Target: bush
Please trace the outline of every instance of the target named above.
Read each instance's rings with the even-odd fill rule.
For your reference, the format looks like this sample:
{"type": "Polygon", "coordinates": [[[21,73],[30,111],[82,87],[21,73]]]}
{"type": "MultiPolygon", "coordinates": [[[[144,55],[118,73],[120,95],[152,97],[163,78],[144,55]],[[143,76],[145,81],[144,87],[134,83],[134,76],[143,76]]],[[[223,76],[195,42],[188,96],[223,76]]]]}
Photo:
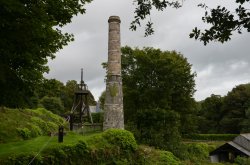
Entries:
{"type": "Polygon", "coordinates": [[[24,154],[26,153],[21,153],[17,155],[12,155],[7,158],[9,159],[4,160],[0,160],[0,164],[9,165],[22,165],[26,164],[28,165],[34,157],[35,157],[35,158],[32,163],[32,165],[34,164],[37,165],[41,165],[43,164],[42,157],[39,155],[34,154],[36,153],[24,154]]]}
{"type": "Polygon", "coordinates": [[[47,123],[45,121],[38,117],[32,117],[31,120],[33,124],[34,122],[34,125],[38,126],[40,129],[41,127],[41,129],[43,133],[44,134],[48,134],[49,133],[49,129],[50,129],[47,125],[47,123]]]}
{"type": "Polygon", "coordinates": [[[200,143],[196,144],[195,143],[191,144],[187,144],[187,151],[189,159],[190,160],[196,160],[198,158],[199,160],[203,160],[207,159],[209,155],[208,146],[208,145],[204,143],[200,143]]]}
{"type": "Polygon", "coordinates": [[[137,153],[137,157],[135,158],[136,162],[136,164],[151,165],[155,165],[153,164],[160,165],[181,165],[181,163],[179,159],[172,153],[168,151],[158,150],[160,149],[155,149],[152,147],[142,145],[138,147],[137,153]]]}
{"type": "Polygon", "coordinates": [[[31,131],[27,128],[17,128],[18,134],[25,140],[29,139],[31,136],[31,131]]]}
{"type": "Polygon", "coordinates": [[[116,146],[118,146],[122,149],[124,150],[128,150],[135,151],[137,148],[137,144],[135,139],[132,133],[128,131],[124,130],[116,129],[109,129],[105,131],[102,136],[110,143],[116,146]]]}
{"type": "Polygon", "coordinates": [[[235,163],[238,165],[250,165],[250,158],[245,157],[241,157],[239,156],[235,159],[235,163]]]}
{"type": "Polygon", "coordinates": [[[193,143],[187,144],[183,143],[185,144],[179,145],[181,146],[175,149],[177,150],[174,150],[173,154],[182,160],[188,160],[192,162],[200,162],[208,159],[209,155],[209,146],[205,143],[193,143]]]}
{"type": "Polygon", "coordinates": [[[98,112],[100,113],[94,113],[90,114],[92,115],[93,123],[103,123],[103,112],[98,112]]]}
{"type": "Polygon", "coordinates": [[[174,154],[168,151],[161,151],[160,154],[160,158],[159,163],[156,164],[161,165],[162,164],[167,165],[180,165],[180,160],[176,157],[173,155],[174,154]]]}
{"type": "Polygon", "coordinates": [[[42,129],[41,131],[40,127],[36,126],[38,125],[29,124],[29,128],[31,132],[31,137],[36,137],[42,135],[42,129]]]}
{"type": "Polygon", "coordinates": [[[65,123],[65,119],[64,119],[61,117],[57,115],[52,113],[52,112],[47,110],[43,108],[38,108],[34,110],[30,110],[30,112],[34,114],[40,118],[46,121],[50,121],[56,123],[58,125],[66,124],[65,123]]]}
{"type": "Polygon", "coordinates": [[[180,122],[180,117],[178,113],[172,110],[169,110],[156,108],[154,109],[145,109],[140,111],[136,113],[137,120],[140,121],[139,124],[130,122],[127,126],[128,129],[133,132],[135,136],[137,141],[142,144],[146,144],[152,146],[162,149],[171,151],[172,153],[180,144],[180,142],[181,138],[179,130],[180,122]]]}

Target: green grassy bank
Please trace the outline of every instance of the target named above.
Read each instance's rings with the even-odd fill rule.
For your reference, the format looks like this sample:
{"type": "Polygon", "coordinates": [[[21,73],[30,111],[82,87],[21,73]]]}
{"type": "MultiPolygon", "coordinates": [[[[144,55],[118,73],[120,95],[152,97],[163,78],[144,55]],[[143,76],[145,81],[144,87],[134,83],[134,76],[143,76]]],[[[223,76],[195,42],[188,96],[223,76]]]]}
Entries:
{"type": "Polygon", "coordinates": [[[16,141],[25,140],[33,138],[40,136],[52,134],[58,131],[58,126],[60,125],[64,125],[66,129],[67,128],[67,124],[63,118],[57,115],[53,114],[53,113],[42,108],[34,109],[36,110],[28,109],[11,109],[5,108],[0,110],[1,121],[0,122],[0,143],[12,142],[16,141]]]}

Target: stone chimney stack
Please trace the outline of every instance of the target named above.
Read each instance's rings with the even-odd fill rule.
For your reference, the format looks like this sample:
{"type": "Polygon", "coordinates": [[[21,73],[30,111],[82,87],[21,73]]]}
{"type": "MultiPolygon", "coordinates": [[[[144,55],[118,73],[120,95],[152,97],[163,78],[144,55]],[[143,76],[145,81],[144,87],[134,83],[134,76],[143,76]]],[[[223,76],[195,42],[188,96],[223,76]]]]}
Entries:
{"type": "Polygon", "coordinates": [[[106,88],[106,92],[104,108],[104,117],[103,130],[105,130],[111,128],[115,128],[124,129],[124,123],[123,102],[122,84],[121,73],[121,58],[120,37],[120,18],[117,16],[110,16],[108,21],[109,25],[108,51],[108,58],[106,88]]]}

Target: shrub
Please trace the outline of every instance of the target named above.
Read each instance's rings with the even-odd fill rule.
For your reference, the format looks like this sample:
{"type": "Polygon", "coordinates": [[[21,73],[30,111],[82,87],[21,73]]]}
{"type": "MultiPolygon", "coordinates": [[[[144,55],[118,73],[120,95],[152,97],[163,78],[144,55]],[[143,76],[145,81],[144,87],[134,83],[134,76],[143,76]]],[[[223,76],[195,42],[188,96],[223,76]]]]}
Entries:
{"type": "Polygon", "coordinates": [[[127,124],[127,129],[128,129],[133,132],[135,136],[137,141],[142,144],[146,144],[151,146],[155,146],[155,147],[173,152],[180,143],[181,138],[180,133],[180,121],[180,115],[176,112],[172,110],[171,110],[155,108],[153,109],[145,109],[137,112],[136,116],[138,121],[140,121],[139,124],[130,122],[128,126],[127,124]]]}
{"type": "Polygon", "coordinates": [[[133,160],[135,160],[137,164],[152,165],[156,164],[157,165],[181,165],[181,161],[172,153],[168,151],[158,150],[160,149],[155,149],[152,147],[142,145],[138,147],[137,152],[137,157],[133,160]]]}
{"type": "Polygon", "coordinates": [[[182,160],[188,160],[192,162],[200,162],[208,159],[209,155],[209,148],[207,144],[205,143],[192,143],[188,144],[182,144],[182,146],[176,150],[175,149],[174,155],[181,159],[182,160]]]}
{"type": "Polygon", "coordinates": [[[56,124],[50,121],[48,122],[47,123],[47,127],[49,128],[50,132],[54,132],[57,131],[59,126],[56,124]]]}
{"type": "Polygon", "coordinates": [[[249,165],[250,163],[250,158],[245,157],[241,157],[239,156],[235,159],[235,163],[238,165],[249,165]]]}
{"type": "Polygon", "coordinates": [[[35,155],[35,153],[25,154],[26,153],[21,153],[17,155],[12,155],[7,158],[9,159],[4,160],[0,160],[0,164],[9,165],[20,165],[29,164],[34,157],[35,157],[35,158],[32,163],[33,164],[37,165],[41,165],[43,164],[42,157],[39,155],[35,155]]]}
{"type": "Polygon", "coordinates": [[[43,119],[43,120],[50,121],[51,121],[57,124],[58,125],[66,124],[65,123],[65,119],[64,119],[61,117],[57,115],[52,113],[52,112],[47,110],[43,108],[38,108],[34,110],[31,111],[34,113],[39,117],[43,119]]]}
{"type": "Polygon", "coordinates": [[[178,158],[173,155],[174,154],[168,151],[161,151],[160,154],[160,158],[158,163],[156,164],[161,165],[161,164],[164,165],[162,164],[167,165],[180,165],[180,160],[178,158]]]}
{"type": "Polygon", "coordinates": [[[209,154],[208,149],[208,145],[205,143],[194,143],[190,144],[187,144],[187,152],[189,153],[189,157],[192,161],[193,158],[198,158],[202,160],[207,159],[209,154]]]}
{"type": "Polygon", "coordinates": [[[31,120],[32,122],[40,128],[41,128],[41,129],[43,133],[44,134],[48,134],[49,132],[49,127],[48,127],[46,122],[40,118],[38,117],[32,117],[31,120]]]}
{"type": "Polygon", "coordinates": [[[29,124],[29,126],[31,133],[31,137],[36,137],[42,135],[42,129],[41,131],[40,127],[36,126],[38,125],[29,124]]]}
{"type": "Polygon", "coordinates": [[[100,113],[94,113],[90,114],[92,115],[93,122],[96,123],[103,123],[103,112],[98,112],[100,113]]]}
{"type": "Polygon", "coordinates": [[[27,128],[17,128],[18,134],[25,140],[29,139],[31,136],[31,131],[27,128]]]}
{"type": "Polygon", "coordinates": [[[128,131],[124,130],[116,129],[109,129],[105,131],[102,136],[110,143],[114,145],[119,146],[121,149],[126,150],[130,150],[135,151],[137,148],[137,144],[135,139],[132,133],[128,131]]]}

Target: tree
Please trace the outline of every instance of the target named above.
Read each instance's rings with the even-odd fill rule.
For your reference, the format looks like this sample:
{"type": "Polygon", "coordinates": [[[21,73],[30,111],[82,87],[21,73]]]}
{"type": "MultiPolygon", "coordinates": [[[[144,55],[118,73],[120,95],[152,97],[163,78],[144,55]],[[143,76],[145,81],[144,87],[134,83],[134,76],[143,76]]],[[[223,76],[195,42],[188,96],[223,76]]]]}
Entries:
{"type": "Polygon", "coordinates": [[[59,97],[61,98],[63,94],[64,86],[64,84],[58,80],[54,79],[42,79],[41,84],[40,82],[39,87],[36,88],[36,91],[40,99],[44,97],[44,96],[55,97],[59,97]]]}
{"type": "Polygon", "coordinates": [[[152,108],[150,109],[146,109],[140,110],[137,112],[138,128],[139,133],[135,134],[135,135],[139,141],[139,142],[160,148],[163,148],[167,150],[173,151],[178,147],[181,138],[179,129],[180,127],[180,117],[178,113],[172,110],[169,110],[157,108],[152,108]]]}
{"type": "Polygon", "coordinates": [[[249,133],[250,131],[250,126],[249,128],[250,122],[250,108],[249,108],[245,110],[245,117],[241,123],[241,124],[242,127],[241,132],[245,133],[249,133]]]}
{"type": "Polygon", "coordinates": [[[73,105],[74,98],[76,87],[77,89],[77,81],[73,80],[68,80],[66,83],[63,94],[62,99],[62,100],[64,104],[65,109],[69,111],[70,111],[73,105]]]}
{"type": "MultiPolygon", "coordinates": [[[[225,133],[239,133],[244,130],[247,130],[244,127],[249,114],[248,110],[250,107],[250,84],[242,84],[238,86],[237,86],[225,96],[224,100],[223,111],[223,117],[220,123],[225,133]]],[[[247,127],[249,127],[248,124],[247,127]]]]}
{"type": "MultiPolygon", "coordinates": [[[[234,11],[230,11],[230,10],[222,6],[218,6],[214,9],[210,9],[206,4],[200,4],[197,6],[202,7],[206,10],[205,15],[202,19],[204,22],[211,25],[210,29],[205,29],[205,32],[201,32],[197,27],[193,29],[192,33],[190,35],[191,39],[192,37],[201,41],[206,45],[210,41],[218,41],[222,43],[227,41],[231,39],[232,31],[236,31],[241,34],[243,29],[245,29],[250,33],[250,15],[249,8],[245,7],[250,4],[250,0],[234,0],[237,6],[234,11]],[[208,10],[210,10],[210,15],[208,10]]],[[[158,11],[162,11],[168,7],[178,8],[182,5],[176,0],[171,1],[165,0],[137,0],[134,2],[137,6],[134,13],[135,13],[134,19],[131,23],[130,29],[136,30],[138,26],[141,26],[141,21],[146,19],[150,16],[152,8],[155,7],[158,11]]],[[[146,25],[145,36],[150,35],[154,33],[152,20],[151,22],[150,18],[146,25]]]]}
{"type": "MultiPolygon", "coordinates": [[[[158,11],[162,11],[163,10],[169,6],[170,7],[177,8],[181,7],[181,5],[178,0],[171,1],[161,0],[135,0],[134,2],[137,6],[134,13],[135,13],[134,19],[131,23],[130,29],[134,31],[136,30],[138,26],[142,26],[140,22],[148,17],[151,13],[152,7],[155,7],[158,11]]],[[[153,24],[151,20],[149,20],[146,25],[145,33],[145,37],[154,33],[153,26],[153,24]]]]}
{"type": "Polygon", "coordinates": [[[203,32],[195,27],[190,35],[190,38],[195,38],[196,40],[198,39],[204,43],[204,45],[205,45],[211,41],[218,41],[222,43],[226,42],[226,41],[230,40],[233,33],[232,32],[236,31],[240,34],[242,33],[243,29],[246,29],[248,33],[249,31],[250,33],[250,14],[249,9],[245,8],[245,6],[250,5],[249,0],[237,0],[235,1],[238,6],[234,11],[230,11],[230,10],[224,7],[218,6],[214,9],[210,9],[204,4],[199,4],[200,7],[205,8],[206,12],[204,17],[202,17],[203,22],[211,25],[211,27],[203,32]],[[211,14],[206,10],[209,9],[211,14]]]}
{"type": "Polygon", "coordinates": [[[56,97],[52,97],[46,96],[42,98],[40,102],[44,108],[56,114],[60,115],[64,113],[64,107],[60,98],[56,97]]]}
{"type": "Polygon", "coordinates": [[[221,95],[216,95],[212,94],[212,95],[201,102],[201,109],[199,113],[200,120],[199,121],[199,128],[198,128],[201,133],[220,133],[221,129],[221,127],[220,122],[223,116],[222,112],[223,102],[223,97],[219,96],[221,95]]]}
{"type": "Polygon", "coordinates": [[[191,131],[194,123],[189,122],[193,119],[192,113],[194,115],[194,99],[192,98],[194,91],[195,82],[194,81],[195,73],[191,73],[191,66],[182,55],[174,51],[170,52],[152,48],[144,48],[141,50],[137,48],[133,49],[129,47],[124,47],[122,50],[122,66],[123,84],[124,102],[125,124],[131,123],[130,124],[135,126],[139,133],[138,137],[143,141],[151,141],[159,135],[161,137],[165,137],[165,142],[171,139],[169,134],[174,133],[177,128],[177,133],[187,133],[191,131]],[[157,133],[157,135],[144,135],[148,134],[147,130],[152,130],[151,133],[157,133]],[[164,131],[169,131],[168,133],[164,131]]]}
{"type": "Polygon", "coordinates": [[[12,107],[22,107],[27,102],[27,98],[32,95],[36,86],[42,78],[44,72],[48,72],[48,68],[46,65],[48,58],[55,58],[54,53],[56,52],[68,43],[68,42],[73,40],[73,35],[67,33],[63,33],[59,28],[69,23],[74,15],[85,12],[84,4],[92,0],[66,0],[68,1],[60,0],[34,0],[30,1],[18,0],[12,0],[10,1],[0,1],[0,39],[0,92],[1,90],[0,105],[12,107]]]}
{"type": "Polygon", "coordinates": [[[100,97],[99,98],[98,102],[100,103],[100,107],[103,111],[104,109],[105,99],[106,91],[106,90],[102,92],[100,97]]]}

